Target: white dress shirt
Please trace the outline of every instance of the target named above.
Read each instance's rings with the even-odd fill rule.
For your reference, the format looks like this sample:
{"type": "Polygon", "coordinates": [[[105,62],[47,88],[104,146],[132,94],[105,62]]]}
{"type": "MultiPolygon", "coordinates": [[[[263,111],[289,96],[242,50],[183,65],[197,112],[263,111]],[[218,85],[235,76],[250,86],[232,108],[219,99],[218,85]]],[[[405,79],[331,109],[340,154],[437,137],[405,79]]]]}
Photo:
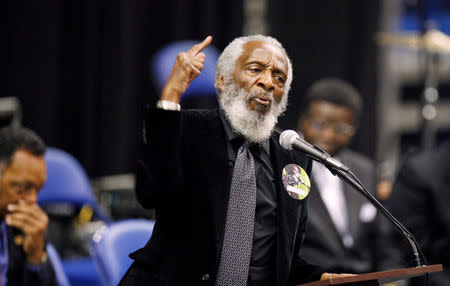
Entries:
{"type": "Polygon", "coordinates": [[[347,206],[344,194],[343,183],[339,177],[333,175],[323,164],[317,162],[313,162],[312,172],[312,176],[323,201],[334,224],[341,237],[344,246],[349,247],[353,246],[353,238],[350,233],[348,223],[348,217],[347,206]]]}

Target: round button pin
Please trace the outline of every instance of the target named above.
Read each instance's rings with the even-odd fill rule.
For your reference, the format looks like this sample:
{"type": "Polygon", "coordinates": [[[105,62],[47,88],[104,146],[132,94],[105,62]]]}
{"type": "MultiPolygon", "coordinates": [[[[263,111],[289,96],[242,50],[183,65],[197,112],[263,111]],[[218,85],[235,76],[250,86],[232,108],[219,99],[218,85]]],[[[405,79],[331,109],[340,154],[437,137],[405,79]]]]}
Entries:
{"type": "Polygon", "coordinates": [[[283,184],[285,189],[291,197],[298,200],[302,200],[308,195],[310,191],[311,183],[309,178],[305,170],[298,165],[294,164],[288,164],[283,168],[282,173],[282,178],[283,184]]]}

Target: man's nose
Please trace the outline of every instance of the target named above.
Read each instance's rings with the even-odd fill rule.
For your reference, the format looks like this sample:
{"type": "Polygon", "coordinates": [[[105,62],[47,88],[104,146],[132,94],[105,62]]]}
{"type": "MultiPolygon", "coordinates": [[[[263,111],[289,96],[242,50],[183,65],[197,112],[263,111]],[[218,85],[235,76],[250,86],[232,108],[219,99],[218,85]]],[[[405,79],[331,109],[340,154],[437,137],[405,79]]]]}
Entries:
{"type": "Polygon", "coordinates": [[[37,188],[32,188],[26,192],[22,198],[24,202],[30,205],[36,204],[38,199],[38,193],[36,189],[37,188]]]}
{"type": "Polygon", "coordinates": [[[336,135],[336,134],[332,126],[326,125],[322,131],[321,133],[323,137],[329,140],[329,139],[333,139],[336,135]]]}
{"type": "Polygon", "coordinates": [[[269,92],[273,91],[274,87],[274,84],[271,73],[270,71],[265,71],[261,76],[261,77],[258,82],[258,86],[263,88],[264,89],[269,92]]]}

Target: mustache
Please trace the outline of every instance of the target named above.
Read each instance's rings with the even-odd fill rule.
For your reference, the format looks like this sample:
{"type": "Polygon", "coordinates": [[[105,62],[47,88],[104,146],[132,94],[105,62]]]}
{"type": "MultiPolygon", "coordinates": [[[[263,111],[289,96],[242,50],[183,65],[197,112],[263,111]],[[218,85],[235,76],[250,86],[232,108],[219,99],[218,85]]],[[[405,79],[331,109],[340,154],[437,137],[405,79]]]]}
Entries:
{"type": "Polygon", "coordinates": [[[253,92],[248,92],[246,96],[248,100],[258,97],[262,97],[261,96],[265,99],[270,100],[272,102],[274,101],[274,97],[272,93],[271,92],[263,91],[251,91],[253,92]]]}

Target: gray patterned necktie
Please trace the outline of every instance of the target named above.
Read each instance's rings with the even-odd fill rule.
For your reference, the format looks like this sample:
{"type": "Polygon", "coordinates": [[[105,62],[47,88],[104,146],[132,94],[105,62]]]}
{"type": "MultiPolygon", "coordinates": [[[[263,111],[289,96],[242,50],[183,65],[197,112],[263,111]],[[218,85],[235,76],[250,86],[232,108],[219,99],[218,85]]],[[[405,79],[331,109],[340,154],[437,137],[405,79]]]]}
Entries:
{"type": "Polygon", "coordinates": [[[249,149],[247,141],[238,150],[234,168],[231,187],[230,191],[224,237],[219,268],[216,281],[216,286],[246,286],[247,282],[253,239],[254,223],[256,200],[256,189],[255,166],[254,159],[249,149]]]}

